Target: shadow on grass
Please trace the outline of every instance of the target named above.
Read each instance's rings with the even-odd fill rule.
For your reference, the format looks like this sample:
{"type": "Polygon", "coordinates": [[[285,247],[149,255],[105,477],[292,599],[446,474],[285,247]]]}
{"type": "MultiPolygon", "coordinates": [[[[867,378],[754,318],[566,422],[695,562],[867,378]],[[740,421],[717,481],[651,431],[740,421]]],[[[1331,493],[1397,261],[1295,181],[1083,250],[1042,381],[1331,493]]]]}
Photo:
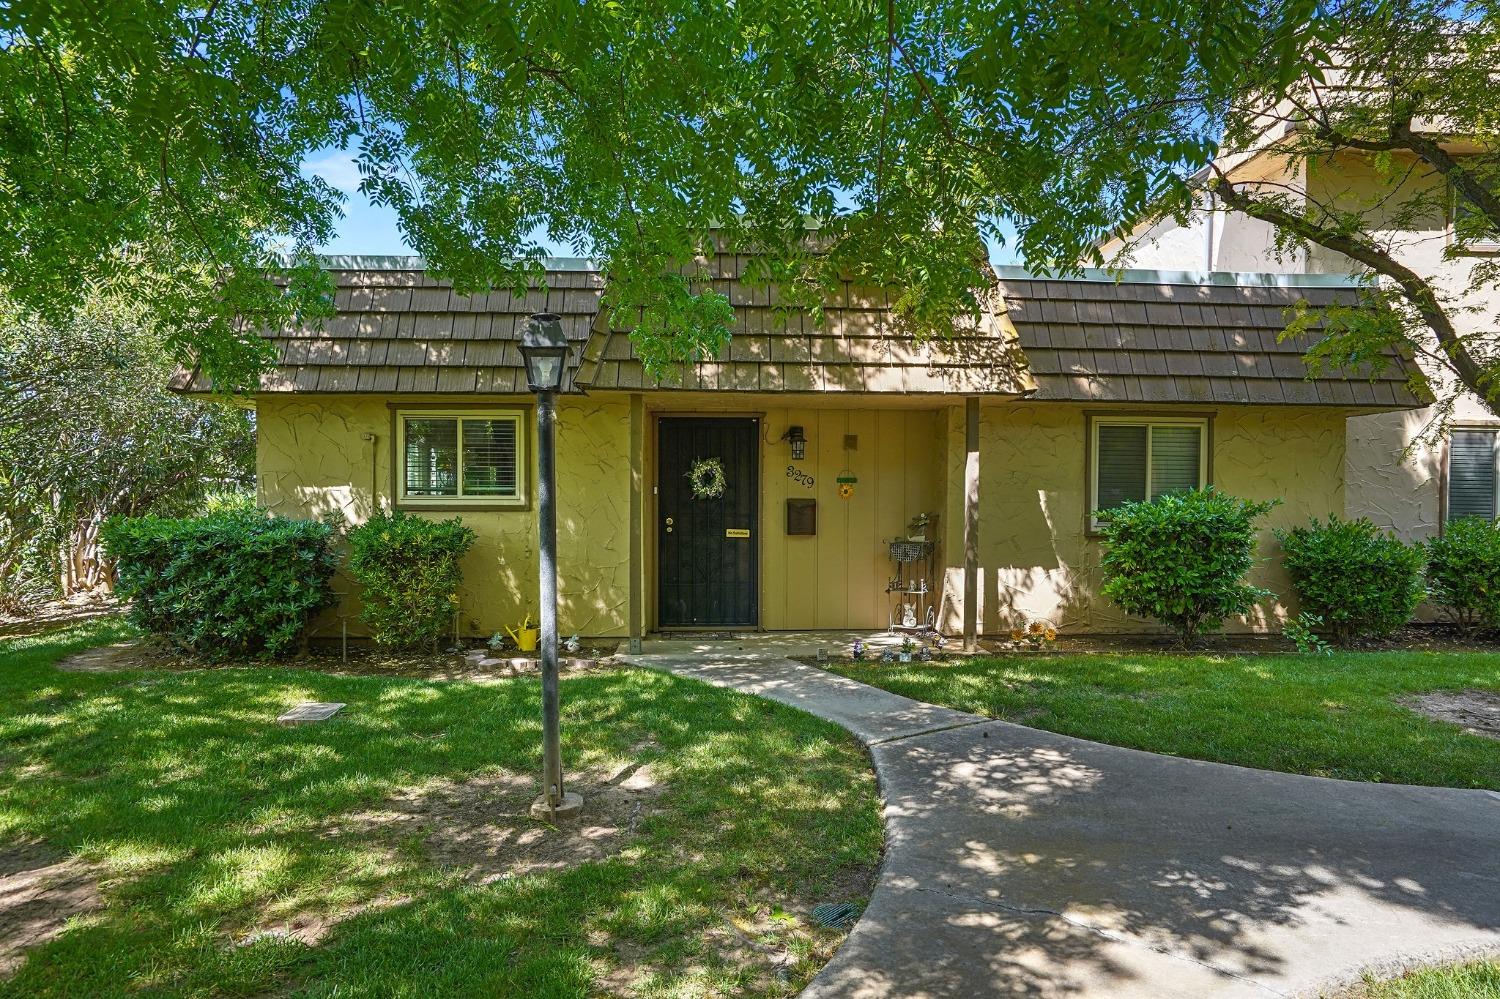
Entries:
{"type": "Polygon", "coordinates": [[[1500,742],[1466,733],[1460,726],[1425,719],[1399,702],[1405,695],[1433,690],[1500,689],[1500,659],[1490,653],[1343,653],[1332,656],[1239,656],[1129,653],[1074,656],[1012,656],[947,665],[834,664],[836,672],[916,699],[1060,733],[1143,750],[1285,772],[1358,780],[1500,790],[1500,742]]]}
{"type": "Polygon", "coordinates": [[[109,627],[91,627],[0,646],[0,838],[42,838],[101,864],[107,907],[37,950],[0,995],[108,995],[141,990],[243,994],[285,989],[313,995],[502,993],[568,996],[590,994],[606,976],[647,974],[689,994],[721,988],[748,993],[785,994],[814,969],[817,958],[802,953],[787,982],[775,977],[762,954],[741,960],[711,945],[724,915],[818,896],[839,868],[875,862],[881,835],[867,760],[851,740],[833,726],[774,705],[655,673],[625,669],[571,677],[563,681],[564,760],[572,771],[601,771],[648,762],[667,790],[624,853],[601,861],[474,886],[430,862],[418,837],[393,852],[386,844],[328,837],[329,823],[428,779],[540,771],[539,687],[530,677],[484,684],[326,675],[278,668],[116,675],[60,673],[49,663],[82,643],[110,640],[109,627]],[[342,701],[350,705],[332,722],[292,728],[274,725],[275,715],[301,699],[342,701]],[[329,930],[317,947],[270,935],[240,946],[253,931],[295,919],[327,921],[329,930]]]}

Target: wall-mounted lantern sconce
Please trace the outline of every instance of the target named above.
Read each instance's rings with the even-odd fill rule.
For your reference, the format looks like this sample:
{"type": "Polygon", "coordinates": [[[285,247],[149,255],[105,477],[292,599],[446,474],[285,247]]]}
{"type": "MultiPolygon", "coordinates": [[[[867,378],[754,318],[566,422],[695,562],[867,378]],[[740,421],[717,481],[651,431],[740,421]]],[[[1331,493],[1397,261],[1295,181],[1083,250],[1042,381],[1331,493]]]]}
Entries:
{"type": "Polygon", "coordinates": [[[803,428],[800,424],[789,427],[780,439],[791,442],[791,457],[795,460],[801,460],[805,459],[806,439],[803,428]]]}

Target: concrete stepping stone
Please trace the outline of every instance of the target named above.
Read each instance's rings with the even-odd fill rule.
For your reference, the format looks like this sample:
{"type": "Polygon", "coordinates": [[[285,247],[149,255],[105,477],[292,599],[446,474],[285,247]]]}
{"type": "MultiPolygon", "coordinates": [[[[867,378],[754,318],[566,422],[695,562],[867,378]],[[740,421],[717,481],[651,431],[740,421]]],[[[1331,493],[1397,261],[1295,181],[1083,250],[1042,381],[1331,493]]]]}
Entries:
{"type": "Polygon", "coordinates": [[[347,704],[338,702],[301,702],[277,718],[279,724],[290,726],[325,721],[332,717],[347,704]]]}

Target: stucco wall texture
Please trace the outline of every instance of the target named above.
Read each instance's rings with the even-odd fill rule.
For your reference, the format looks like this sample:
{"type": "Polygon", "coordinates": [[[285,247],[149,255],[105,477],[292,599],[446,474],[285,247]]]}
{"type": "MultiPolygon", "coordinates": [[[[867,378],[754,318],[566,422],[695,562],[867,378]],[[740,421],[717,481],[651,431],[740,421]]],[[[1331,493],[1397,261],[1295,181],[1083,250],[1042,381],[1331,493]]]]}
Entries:
{"type": "MultiPolygon", "coordinates": [[[[980,632],[994,635],[1038,616],[1071,633],[1161,630],[1155,623],[1127,616],[1098,594],[1102,542],[1086,533],[1085,408],[1020,404],[983,409],[980,430],[980,632]]],[[[1272,529],[1343,511],[1344,413],[1320,408],[1224,407],[1212,411],[1212,481],[1229,493],[1249,499],[1280,499],[1282,503],[1262,521],[1257,567],[1250,579],[1279,595],[1251,615],[1225,623],[1230,631],[1275,631],[1292,606],[1289,582],[1281,568],[1272,529]]],[[[965,450],[962,410],[953,410],[948,419],[944,594],[941,618],[945,632],[961,631],[963,603],[962,481],[965,450]]]]}
{"type": "MultiPolygon", "coordinates": [[[[886,543],[918,512],[940,513],[940,622],[950,634],[962,630],[964,426],[962,405],[928,409],[764,408],[762,415],[762,625],[768,629],[881,628],[888,622],[886,543]],[[819,499],[819,534],[811,539],[785,536],[784,499],[805,494],[819,499]],[[810,489],[784,473],[790,457],[780,436],[793,423],[804,427],[810,446],[798,471],[817,480],[810,489]],[[843,472],[858,478],[852,499],[838,499],[836,479],[843,472]]],[[[1086,534],[1085,407],[1018,403],[983,407],[980,438],[980,622],[983,633],[1000,633],[1029,615],[1049,619],[1070,633],[1151,630],[1152,623],[1127,617],[1098,595],[1100,542],[1086,534]]],[[[630,405],[624,395],[561,399],[558,435],[560,629],[563,635],[624,636],[629,630],[630,405]]],[[[391,398],[299,396],[258,401],[258,489],[263,506],[287,516],[330,516],[355,525],[392,503],[391,398]]],[[[1290,605],[1270,528],[1344,510],[1345,420],[1341,411],[1316,408],[1222,407],[1212,411],[1212,471],[1216,484],[1241,497],[1284,501],[1265,521],[1255,580],[1283,597],[1228,625],[1231,630],[1273,630],[1290,605]]],[[[460,516],[479,537],[465,564],[459,627],[466,636],[485,636],[535,610],[537,562],[534,510],[433,511],[432,517],[460,516]]],[[[652,624],[651,562],[655,539],[648,452],[643,525],[645,564],[640,569],[649,629],[652,624]]],[[[318,621],[318,635],[338,635],[340,613],[348,615],[351,634],[359,635],[357,585],[340,575],[344,604],[318,621]]]]}
{"type": "MultiPolygon", "coordinates": [[[[557,436],[568,443],[558,462],[559,627],[562,635],[625,635],[628,594],[629,408],[627,399],[566,398],[559,403],[557,436]]],[[[257,472],[259,501],[270,511],[289,516],[336,516],[351,526],[366,521],[373,510],[392,508],[391,400],[383,397],[263,397],[257,402],[257,472]]],[[[476,543],[463,565],[464,581],[459,594],[461,633],[486,637],[505,625],[515,626],[527,612],[536,615],[537,546],[534,510],[437,511],[423,515],[444,519],[458,516],[477,533],[476,543]]],[[[357,585],[341,573],[335,585],[347,598],[315,624],[319,635],[338,634],[340,612],[350,615],[350,634],[360,635],[357,585]]]]}

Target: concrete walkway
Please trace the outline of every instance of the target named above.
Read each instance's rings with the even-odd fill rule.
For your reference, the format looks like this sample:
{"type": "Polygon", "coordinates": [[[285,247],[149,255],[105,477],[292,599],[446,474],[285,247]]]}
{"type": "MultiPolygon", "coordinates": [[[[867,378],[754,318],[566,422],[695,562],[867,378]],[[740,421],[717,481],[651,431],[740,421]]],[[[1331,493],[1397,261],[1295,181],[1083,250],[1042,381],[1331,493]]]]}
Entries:
{"type": "Polygon", "coordinates": [[[1060,997],[1256,997],[1334,993],[1367,971],[1392,972],[1407,965],[1500,950],[1500,794],[1335,781],[1182,760],[1082,741],[923,704],[763,652],[698,652],[625,657],[629,661],[767,697],[814,713],[846,727],[869,747],[882,784],[887,837],[885,864],[868,908],[842,948],[802,995],[809,997],[1055,996],[1060,997]]]}

